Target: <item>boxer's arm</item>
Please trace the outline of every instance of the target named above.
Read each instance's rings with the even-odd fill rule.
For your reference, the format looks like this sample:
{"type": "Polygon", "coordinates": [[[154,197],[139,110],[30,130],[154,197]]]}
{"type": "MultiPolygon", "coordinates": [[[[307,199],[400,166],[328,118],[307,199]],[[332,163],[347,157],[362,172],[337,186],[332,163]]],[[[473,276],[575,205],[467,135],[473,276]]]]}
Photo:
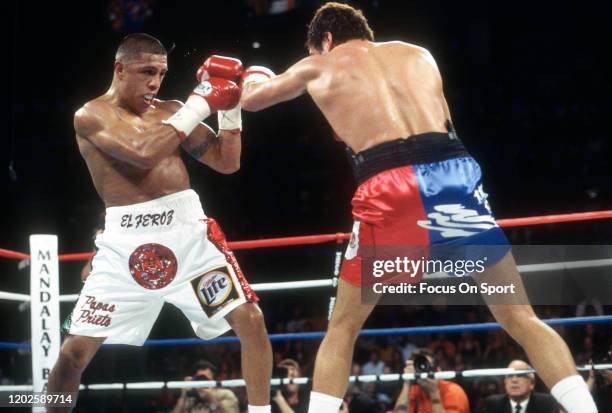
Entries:
{"type": "Polygon", "coordinates": [[[192,133],[181,145],[191,156],[219,173],[230,174],[238,171],[240,167],[241,145],[241,134],[220,130],[217,135],[208,125],[200,124],[192,133]]]}
{"type": "MultiPolygon", "coordinates": [[[[200,162],[208,166],[219,173],[230,174],[238,171],[240,167],[241,145],[241,134],[234,131],[220,130],[217,135],[209,126],[204,123],[200,123],[189,136],[180,146],[194,158],[200,162]]],[[[173,100],[165,102],[167,109],[172,112],[178,111],[183,105],[180,101],[173,100]]]]}
{"type": "Polygon", "coordinates": [[[160,124],[145,130],[139,130],[125,122],[121,121],[115,113],[103,104],[96,102],[90,102],[75,113],[74,122],[75,132],[79,138],[88,140],[98,149],[112,157],[142,169],[151,169],[161,160],[175,152],[181,142],[178,132],[170,125],[160,124]]]}
{"type": "Polygon", "coordinates": [[[307,89],[308,83],[316,79],[320,76],[323,63],[321,56],[309,56],[296,63],[283,73],[268,80],[257,82],[246,83],[243,86],[240,102],[244,110],[253,112],[261,110],[279,103],[293,99],[304,93],[307,89]]]}

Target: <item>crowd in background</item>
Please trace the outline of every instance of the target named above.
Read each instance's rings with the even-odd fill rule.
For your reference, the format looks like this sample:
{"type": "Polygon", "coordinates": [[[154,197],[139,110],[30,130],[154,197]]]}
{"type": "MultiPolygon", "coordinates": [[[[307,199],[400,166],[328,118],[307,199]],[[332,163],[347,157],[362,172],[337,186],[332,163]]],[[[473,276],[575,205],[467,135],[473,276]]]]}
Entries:
{"type": "MultiPolygon", "coordinates": [[[[406,362],[418,348],[428,348],[434,355],[436,364],[442,371],[506,367],[511,360],[526,359],[524,351],[502,330],[442,334],[396,335],[372,338],[360,338],[357,343],[351,375],[403,373],[406,362]]],[[[154,347],[142,349],[134,348],[116,348],[98,355],[84,377],[84,382],[183,380],[187,376],[194,376],[196,363],[201,360],[207,360],[215,366],[214,380],[241,378],[239,344],[208,344],[196,346],[154,347]]],[[[411,325],[433,325],[489,322],[494,320],[485,306],[462,307],[458,306],[382,306],[377,308],[366,327],[370,328],[411,325]]],[[[587,325],[555,328],[567,342],[578,365],[604,361],[612,343],[612,333],[606,326],[587,325]]],[[[122,408],[126,411],[171,412],[180,396],[180,391],[165,390],[110,397],[108,392],[103,403],[99,400],[100,395],[94,392],[82,394],[83,412],[96,412],[101,404],[112,403],[114,409],[122,408]]],[[[310,377],[319,341],[305,340],[273,342],[275,366],[282,364],[288,359],[295,361],[301,376],[310,377]]],[[[392,411],[402,385],[401,381],[382,383],[360,383],[351,385],[347,393],[348,401],[359,393],[357,404],[374,402],[380,412],[392,411]]],[[[502,377],[456,379],[469,397],[471,413],[484,412],[486,396],[503,393],[502,377]]],[[[299,305],[282,320],[269,327],[269,333],[323,331],[327,321],[321,317],[313,317],[299,305]]],[[[575,307],[541,306],[535,309],[542,319],[575,316],[577,310],[587,315],[595,315],[597,310],[589,305],[584,309],[575,307]]],[[[246,407],[246,394],[243,387],[233,389],[242,408],[246,407]]],[[[298,398],[304,403],[307,398],[308,386],[300,386],[298,398]]],[[[536,389],[548,391],[538,379],[536,389]]],[[[287,389],[280,389],[289,398],[287,389]]]]}

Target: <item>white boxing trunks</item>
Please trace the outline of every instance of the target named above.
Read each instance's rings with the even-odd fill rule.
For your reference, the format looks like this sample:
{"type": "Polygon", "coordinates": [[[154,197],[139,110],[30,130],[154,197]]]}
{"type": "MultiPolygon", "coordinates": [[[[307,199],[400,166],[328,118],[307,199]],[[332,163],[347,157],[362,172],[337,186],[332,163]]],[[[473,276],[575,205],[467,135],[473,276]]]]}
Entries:
{"type": "Polygon", "coordinates": [[[84,285],[71,317],[70,334],[106,338],[105,343],[140,345],[144,343],[164,303],[168,302],[179,308],[189,320],[196,334],[203,339],[213,338],[231,329],[224,316],[243,303],[259,301],[240,270],[233,254],[227,247],[224,235],[215,220],[206,217],[196,193],[192,190],[187,190],[142,203],[106,209],[105,231],[97,236],[95,242],[97,250],[92,262],[92,270],[84,285]]]}

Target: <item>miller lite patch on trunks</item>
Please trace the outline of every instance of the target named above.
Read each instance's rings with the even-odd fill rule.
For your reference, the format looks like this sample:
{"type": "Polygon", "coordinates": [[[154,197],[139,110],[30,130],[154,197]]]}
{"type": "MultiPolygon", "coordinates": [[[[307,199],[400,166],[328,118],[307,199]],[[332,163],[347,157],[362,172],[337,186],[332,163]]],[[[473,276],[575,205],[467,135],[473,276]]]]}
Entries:
{"type": "Polygon", "coordinates": [[[196,334],[203,339],[213,338],[231,329],[224,317],[241,304],[258,300],[239,267],[233,253],[228,249],[224,234],[215,220],[207,217],[204,213],[197,194],[190,189],[138,204],[107,208],[105,228],[95,239],[97,250],[92,262],[92,270],[84,285],[71,317],[69,334],[96,337],[106,337],[105,343],[139,345],[144,343],[164,303],[168,302],[179,308],[189,320],[196,334]]]}
{"type": "Polygon", "coordinates": [[[230,273],[231,269],[228,267],[219,267],[192,280],[191,284],[201,305],[207,316],[211,317],[226,306],[239,298],[237,290],[230,273]]]}

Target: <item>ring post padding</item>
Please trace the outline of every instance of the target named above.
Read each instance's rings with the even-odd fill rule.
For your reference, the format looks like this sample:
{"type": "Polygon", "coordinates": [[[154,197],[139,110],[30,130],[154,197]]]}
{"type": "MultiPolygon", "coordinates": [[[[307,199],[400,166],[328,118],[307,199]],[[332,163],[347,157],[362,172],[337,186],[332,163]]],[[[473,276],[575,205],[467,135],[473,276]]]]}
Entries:
{"type": "MultiPolygon", "coordinates": [[[[30,277],[32,357],[32,374],[33,392],[46,392],[49,375],[54,364],[58,357],[61,343],[60,336],[59,289],[58,242],[57,235],[30,235],[30,242],[31,268],[30,277]]],[[[33,407],[32,412],[45,412],[45,407],[33,407]]]]}

